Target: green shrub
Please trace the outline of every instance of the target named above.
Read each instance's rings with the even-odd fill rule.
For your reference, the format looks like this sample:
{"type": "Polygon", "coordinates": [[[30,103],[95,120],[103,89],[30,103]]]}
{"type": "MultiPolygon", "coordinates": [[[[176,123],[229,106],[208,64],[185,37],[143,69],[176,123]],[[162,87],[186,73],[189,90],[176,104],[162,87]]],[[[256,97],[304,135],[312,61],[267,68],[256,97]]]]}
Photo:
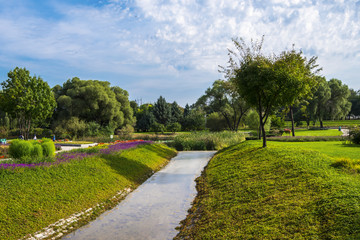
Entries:
{"type": "Polygon", "coordinates": [[[194,132],[190,134],[182,134],[175,137],[174,142],[168,144],[172,146],[181,151],[182,150],[219,150],[226,147],[239,143],[245,140],[245,138],[243,133],[225,131],[223,132],[194,132]]]}
{"type": "Polygon", "coordinates": [[[9,154],[12,158],[19,159],[20,159],[26,156],[30,156],[32,152],[33,146],[33,145],[31,142],[17,139],[12,141],[9,147],[9,154]]]}
{"type": "Polygon", "coordinates": [[[181,130],[181,124],[177,122],[175,122],[170,124],[169,124],[167,128],[167,130],[173,132],[173,133],[178,132],[182,131],[181,130]]]}
{"type": "Polygon", "coordinates": [[[51,157],[55,155],[55,151],[56,151],[54,142],[52,140],[48,139],[42,139],[41,148],[42,146],[43,152],[43,156],[46,157],[51,157]]]}
{"type": "Polygon", "coordinates": [[[350,139],[352,142],[352,143],[356,144],[360,144],[360,129],[359,127],[355,127],[351,129],[350,128],[349,135],[350,139]]]}
{"type": "Polygon", "coordinates": [[[33,147],[31,153],[31,157],[38,158],[42,158],[43,156],[43,150],[41,145],[37,143],[38,144],[34,143],[33,142],[33,147]]]}

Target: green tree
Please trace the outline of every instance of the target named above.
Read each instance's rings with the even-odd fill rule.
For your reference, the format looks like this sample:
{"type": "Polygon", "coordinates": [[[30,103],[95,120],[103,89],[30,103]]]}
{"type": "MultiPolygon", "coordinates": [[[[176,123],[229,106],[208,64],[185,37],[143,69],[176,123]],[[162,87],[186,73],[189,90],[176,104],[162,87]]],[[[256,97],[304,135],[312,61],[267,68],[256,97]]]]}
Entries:
{"type": "Polygon", "coordinates": [[[341,119],[345,118],[350,111],[351,109],[351,102],[348,100],[350,95],[350,90],[349,90],[347,85],[343,84],[342,84],[341,80],[335,79],[331,79],[328,83],[329,86],[331,91],[331,96],[328,102],[329,110],[329,115],[331,120],[340,119],[341,119]]]}
{"type": "Polygon", "coordinates": [[[147,132],[151,130],[151,128],[156,120],[153,114],[153,106],[150,104],[144,104],[142,105],[141,105],[136,114],[136,119],[137,119],[136,123],[136,127],[137,131],[147,132]]]}
{"type": "Polygon", "coordinates": [[[317,77],[318,85],[317,89],[314,93],[312,99],[310,100],[308,105],[306,109],[307,114],[309,118],[315,121],[319,121],[320,123],[320,127],[323,128],[323,120],[325,120],[328,115],[328,103],[331,98],[331,90],[325,78],[326,77],[317,77]]]}
{"type": "Polygon", "coordinates": [[[282,52],[279,56],[266,57],[261,52],[263,40],[259,42],[253,42],[249,48],[241,38],[240,40],[232,39],[239,53],[229,52],[230,56],[229,65],[226,73],[236,75],[232,78],[238,88],[240,95],[252,106],[256,109],[259,115],[259,121],[263,139],[263,147],[267,147],[265,125],[270,115],[274,113],[278,108],[292,105],[300,97],[302,92],[306,92],[301,88],[308,88],[304,83],[304,79],[307,75],[311,76],[311,69],[315,66],[316,58],[312,58],[308,61],[303,57],[301,52],[287,51],[282,52]],[[304,62],[310,66],[304,67],[304,62]],[[293,64],[297,67],[288,67],[293,64]],[[238,58],[238,62],[234,61],[238,58]]]}
{"type": "Polygon", "coordinates": [[[171,121],[172,123],[176,123],[177,121],[177,123],[181,122],[183,114],[183,112],[182,112],[180,107],[175,100],[171,105],[171,121]]]}
{"type": "Polygon", "coordinates": [[[208,115],[215,112],[219,112],[226,122],[229,129],[233,131],[237,131],[242,118],[250,108],[233,85],[232,81],[217,80],[213,83],[212,87],[207,89],[204,95],[199,98],[195,104],[195,106],[201,107],[206,111],[208,115]]]}
{"type": "Polygon", "coordinates": [[[56,103],[54,95],[49,86],[42,78],[34,76],[32,78],[29,71],[24,68],[20,68],[16,67],[14,70],[9,72],[7,80],[1,83],[3,90],[1,102],[3,109],[10,114],[12,118],[16,118],[18,120],[18,124],[21,134],[28,138],[30,129],[34,124],[38,124],[43,122],[47,119],[51,117],[56,106],[56,103]]]}
{"type": "Polygon", "coordinates": [[[354,89],[350,89],[350,93],[349,100],[350,101],[352,105],[351,106],[351,110],[349,114],[349,118],[351,116],[355,118],[358,118],[356,117],[360,116],[360,91],[355,91],[354,89]]]}
{"type": "Polygon", "coordinates": [[[205,113],[203,110],[196,108],[192,109],[191,109],[189,114],[185,117],[183,118],[182,125],[182,129],[184,130],[191,131],[195,131],[204,130],[206,125],[205,113]]]}
{"type": "Polygon", "coordinates": [[[118,87],[110,87],[110,83],[105,81],[91,80],[81,80],[76,77],[66,81],[62,87],[56,85],[53,89],[58,105],[54,119],[54,125],[55,127],[60,124],[64,120],[70,119],[72,117],[76,117],[85,122],[85,123],[94,122],[100,125],[102,129],[107,132],[122,128],[128,124],[132,126],[135,122],[135,118],[128,99],[128,92],[118,87]]]}
{"type": "Polygon", "coordinates": [[[155,104],[154,103],[153,113],[157,122],[164,125],[165,127],[171,120],[171,108],[164,98],[161,95],[155,104]]]}

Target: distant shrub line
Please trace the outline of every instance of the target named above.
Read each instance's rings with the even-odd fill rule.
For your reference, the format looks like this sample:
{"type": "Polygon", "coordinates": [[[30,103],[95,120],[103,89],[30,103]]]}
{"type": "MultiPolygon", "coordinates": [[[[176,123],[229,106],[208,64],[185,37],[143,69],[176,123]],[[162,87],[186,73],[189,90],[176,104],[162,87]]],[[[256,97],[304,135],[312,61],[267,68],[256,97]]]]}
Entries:
{"type": "Polygon", "coordinates": [[[182,134],[175,137],[174,141],[169,143],[169,145],[175,148],[180,151],[199,150],[219,150],[226,147],[237,144],[245,140],[245,137],[243,133],[235,132],[223,131],[225,132],[194,132],[190,134],[182,134]]]}

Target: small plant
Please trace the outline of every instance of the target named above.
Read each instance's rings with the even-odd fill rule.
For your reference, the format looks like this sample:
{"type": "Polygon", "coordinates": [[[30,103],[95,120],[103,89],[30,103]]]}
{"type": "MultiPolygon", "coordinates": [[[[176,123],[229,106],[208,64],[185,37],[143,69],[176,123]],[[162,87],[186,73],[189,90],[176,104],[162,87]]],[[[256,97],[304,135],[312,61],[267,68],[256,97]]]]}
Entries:
{"type": "Polygon", "coordinates": [[[356,144],[360,144],[360,129],[357,125],[355,128],[354,126],[351,130],[350,128],[349,135],[350,139],[352,143],[356,144]]]}

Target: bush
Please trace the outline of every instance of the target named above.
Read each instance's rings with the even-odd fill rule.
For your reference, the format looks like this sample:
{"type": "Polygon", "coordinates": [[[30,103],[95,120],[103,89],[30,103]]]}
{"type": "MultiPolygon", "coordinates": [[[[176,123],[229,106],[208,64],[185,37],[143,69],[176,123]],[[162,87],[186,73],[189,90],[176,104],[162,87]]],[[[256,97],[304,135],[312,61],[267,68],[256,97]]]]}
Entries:
{"type": "Polygon", "coordinates": [[[360,128],[358,127],[353,127],[355,128],[351,128],[349,131],[349,136],[352,143],[356,144],[360,144],[360,128]]]}
{"type": "Polygon", "coordinates": [[[117,130],[117,135],[120,137],[118,138],[125,139],[129,139],[131,138],[131,134],[134,132],[134,128],[130,125],[128,124],[119,130],[117,130]]]}
{"type": "Polygon", "coordinates": [[[31,142],[17,139],[12,141],[9,147],[9,154],[12,158],[19,159],[23,158],[27,156],[30,156],[32,152],[33,146],[31,142]]]}
{"type": "Polygon", "coordinates": [[[155,132],[156,133],[164,133],[165,129],[165,126],[164,125],[157,122],[154,122],[151,127],[151,131],[155,132]]]}
{"type": "Polygon", "coordinates": [[[56,151],[54,142],[52,140],[48,139],[42,139],[41,147],[42,147],[43,152],[43,156],[46,157],[50,157],[55,156],[55,151],[56,151]]]}
{"type": "Polygon", "coordinates": [[[26,141],[17,139],[12,141],[9,147],[9,154],[12,158],[17,159],[24,160],[27,162],[41,161],[43,157],[53,157],[55,154],[55,144],[49,139],[43,139],[41,143],[37,141],[26,141]],[[30,159],[35,159],[33,160],[30,159]]]}
{"type": "Polygon", "coordinates": [[[219,150],[226,147],[239,143],[245,140],[244,133],[232,132],[225,131],[223,132],[194,132],[190,134],[182,134],[175,137],[174,142],[168,144],[172,146],[181,151],[184,150],[219,150]]]}
{"type": "Polygon", "coordinates": [[[7,138],[8,136],[8,132],[9,132],[7,128],[3,126],[0,126],[0,138],[7,138]]]}
{"type": "Polygon", "coordinates": [[[169,126],[167,128],[167,130],[173,132],[173,133],[178,132],[182,131],[181,130],[181,124],[177,122],[176,122],[169,124],[169,126]]]}
{"type": "Polygon", "coordinates": [[[223,116],[222,116],[217,112],[213,112],[215,113],[212,113],[207,117],[206,126],[210,131],[221,131],[226,130],[227,126],[228,128],[226,121],[223,116]]]}
{"type": "Polygon", "coordinates": [[[31,153],[31,157],[38,158],[42,158],[43,156],[43,150],[42,146],[38,143],[34,143],[33,146],[31,153]]]}

